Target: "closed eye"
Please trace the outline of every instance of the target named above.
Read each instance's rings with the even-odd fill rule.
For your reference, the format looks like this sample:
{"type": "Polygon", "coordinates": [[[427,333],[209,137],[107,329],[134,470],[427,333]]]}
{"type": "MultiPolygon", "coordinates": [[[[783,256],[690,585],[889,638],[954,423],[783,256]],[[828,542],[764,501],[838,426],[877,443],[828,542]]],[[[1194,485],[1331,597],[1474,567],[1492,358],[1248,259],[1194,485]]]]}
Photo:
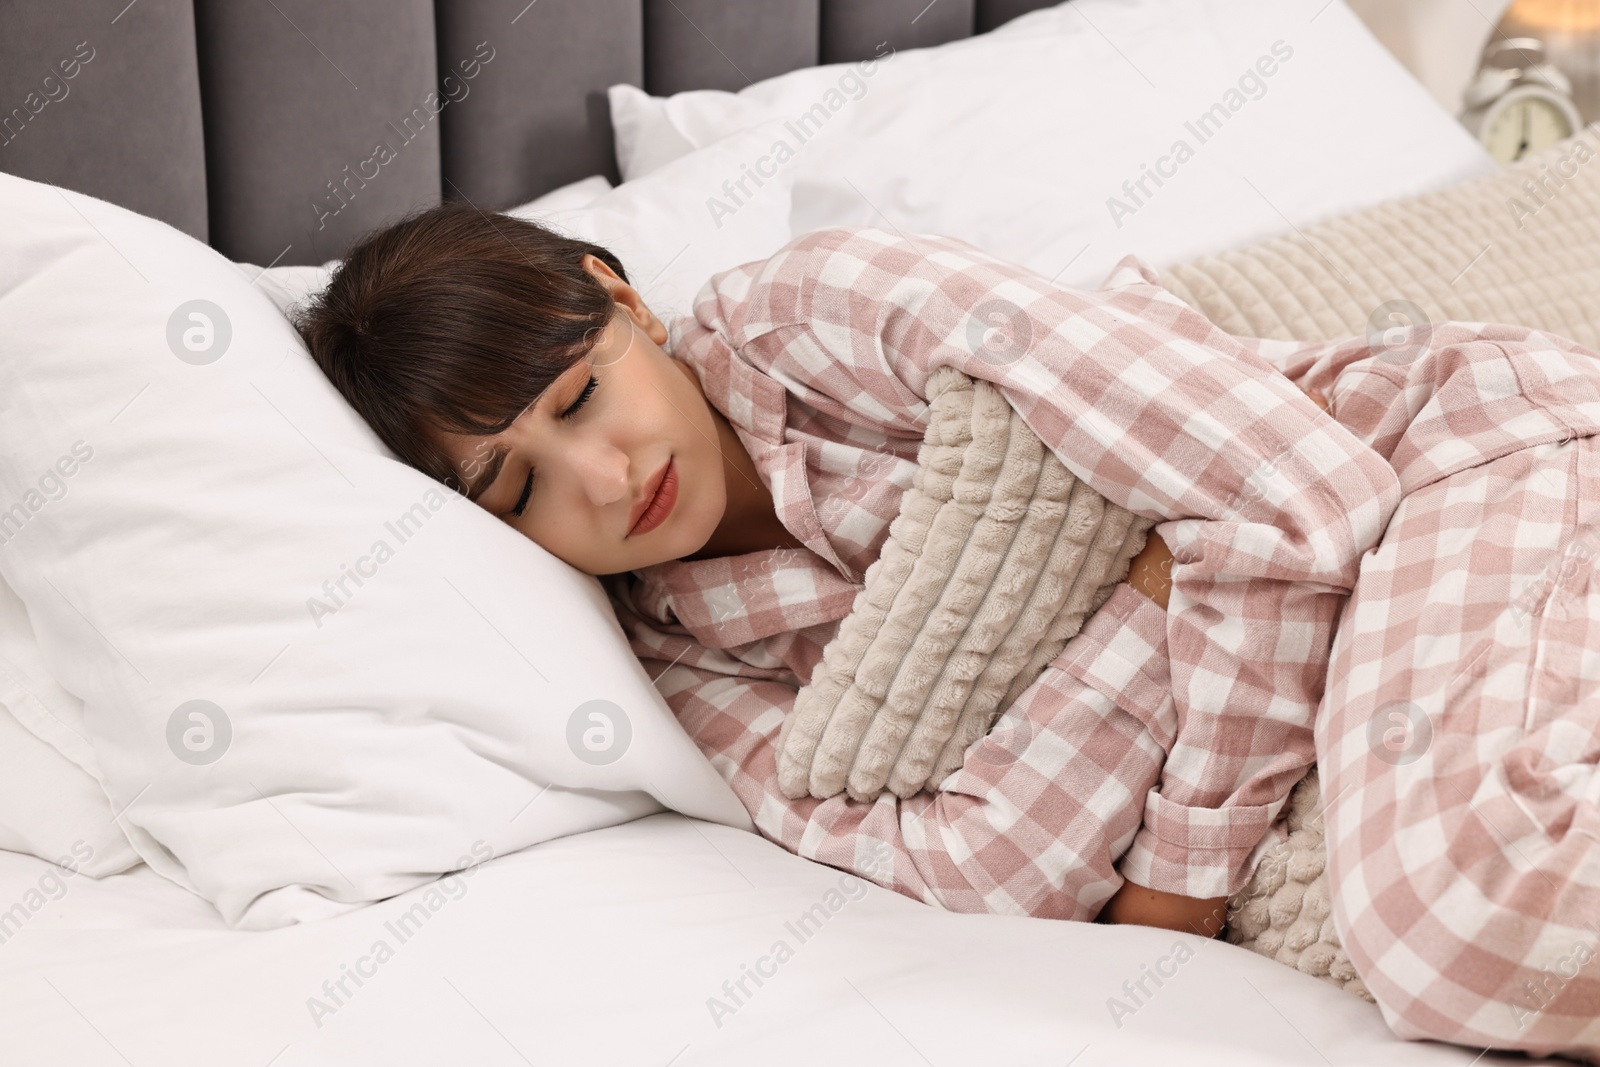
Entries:
{"type": "Polygon", "coordinates": [[[591,397],[597,387],[598,379],[592,373],[583,390],[570,406],[559,416],[564,419],[571,419],[576,413],[591,397]]]}
{"type": "MultiPolygon", "coordinates": [[[[582,392],[559,416],[563,420],[570,420],[577,412],[591,398],[597,387],[598,379],[591,374],[582,392]]],[[[524,487],[516,505],[510,513],[513,517],[521,517],[531,496],[534,474],[530,468],[524,487]]]]}

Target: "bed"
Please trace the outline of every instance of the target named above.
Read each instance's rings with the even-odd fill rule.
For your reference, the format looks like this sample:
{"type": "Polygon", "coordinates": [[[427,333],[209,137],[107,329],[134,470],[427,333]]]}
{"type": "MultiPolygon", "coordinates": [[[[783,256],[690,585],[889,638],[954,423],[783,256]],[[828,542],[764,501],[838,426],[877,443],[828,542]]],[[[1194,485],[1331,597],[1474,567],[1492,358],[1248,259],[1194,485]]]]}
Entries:
{"type": "MultiPolygon", "coordinates": [[[[0,248],[0,322],[42,329],[16,299],[33,276],[17,250],[52,248],[49,226],[85,223],[140,275],[199,241],[271,302],[231,317],[235,345],[305,295],[358,236],[408,207],[446,197],[543,218],[616,246],[654,306],[681,311],[707,272],[768,254],[792,235],[820,225],[877,225],[962,236],[1069,284],[1094,285],[1126,251],[1144,255],[1171,289],[1233,333],[1296,340],[1379,332],[1410,316],[1527,322],[1595,346],[1600,331],[1600,182],[1562,144],[1502,172],[1376,45],[1341,1],[1280,5],[1269,20],[1246,0],[1175,7],[1152,0],[1048,5],[1015,0],[725,3],[718,0],[304,4],[139,0],[132,4],[6,5],[0,55],[1,171],[40,185],[0,187],[0,202],[38,242],[0,248]],[[726,196],[733,227],[696,210],[682,240],[642,232],[682,206],[684,183],[714,190],[745,175],[793,116],[820,101],[831,125],[796,165],[726,196]],[[1055,90],[1083,93],[1053,137],[1022,138],[1043,111],[998,118],[1037,88],[1022,76],[974,108],[1021,48],[1060,59],[1055,90]],[[1233,118],[1218,143],[1175,162],[1182,123],[1219,105],[1233,118]],[[1329,79],[1356,62],[1367,76],[1333,97],[1329,79]],[[1345,161],[1313,172],[1302,160],[1318,147],[1345,161]],[[1523,187],[1553,169],[1566,177],[1536,198],[1523,187]]],[[[1397,1041],[1373,1005],[1266,952],[1149,929],[944,912],[798,857],[753,834],[666,719],[633,711],[633,742],[679,753],[640,779],[593,760],[584,779],[498,749],[493,772],[467,762],[439,774],[441,787],[476,790],[547,822],[483,830],[494,846],[461,859],[405,846],[435,831],[395,798],[424,781],[363,780],[365,733],[330,737],[325,759],[268,746],[254,768],[261,804],[219,791],[261,729],[236,701],[232,763],[185,759],[165,711],[151,719],[125,669],[202,661],[227,601],[191,600],[184,644],[130,643],[125,668],[62,611],[43,579],[79,562],[110,591],[86,603],[95,622],[179,625],[129,553],[98,555],[65,507],[52,510],[59,546],[22,531],[0,551],[0,704],[9,758],[0,786],[0,972],[6,1064],[69,1063],[803,1063],[857,1056],[887,1063],[1396,1064],[1512,1062],[1495,1052],[1397,1041]],[[282,851],[317,845],[351,891],[302,866],[264,874],[240,857],[282,851]],[[288,803],[319,790],[374,816],[339,829],[288,803]],[[131,769],[170,746],[179,774],[131,769]],[[68,810],[52,760],[78,775],[68,810]],[[287,765],[303,776],[291,784],[259,778],[287,765]],[[66,845],[94,841],[74,865],[66,845]]],[[[331,608],[348,631],[400,603],[424,543],[378,587],[331,608]]],[[[455,686],[457,661],[390,649],[397,704],[418,677],[455,686]]],[[[14,494],[38,466],[7,439],[0,488],[14,494]]],[[[464,803],[439,849],[462,851],[486,811],[464,803]]],[[[251,368],[256,381],[306,381],[281,349],[251,368]]],[[[427,521],[434,540],[489,536],[455,514],[427,521]]],[[[272,594],[204,561],[201,579],[232,578],[234,599],[272,594]]],[[[298,710],[317,705],[314,684],[276,690],[298,710]]],[[[569,670],[627,673],[598,654],[569,670]]],[[[485,722],[452,708],[448,725],[463,734],[485,722]]],[[[304,677],[331,688],[333,663],[314,662],[304,677]]],[[[510,579],[557,581],[533,566],[510,579]]]]}

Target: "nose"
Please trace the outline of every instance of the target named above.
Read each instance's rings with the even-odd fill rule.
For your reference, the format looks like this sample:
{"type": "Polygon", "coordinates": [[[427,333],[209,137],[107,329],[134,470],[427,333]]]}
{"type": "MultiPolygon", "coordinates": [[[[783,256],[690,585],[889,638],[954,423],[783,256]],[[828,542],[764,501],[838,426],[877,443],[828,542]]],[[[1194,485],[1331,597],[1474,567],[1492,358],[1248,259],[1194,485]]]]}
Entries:
{"type": "Polygon", "coordinates": [[[584,492],[594,506],[603,507],[629,497],[628,458],[623,452],[608,444],[599,443],[574,449],[573,463],[584,492]]]}

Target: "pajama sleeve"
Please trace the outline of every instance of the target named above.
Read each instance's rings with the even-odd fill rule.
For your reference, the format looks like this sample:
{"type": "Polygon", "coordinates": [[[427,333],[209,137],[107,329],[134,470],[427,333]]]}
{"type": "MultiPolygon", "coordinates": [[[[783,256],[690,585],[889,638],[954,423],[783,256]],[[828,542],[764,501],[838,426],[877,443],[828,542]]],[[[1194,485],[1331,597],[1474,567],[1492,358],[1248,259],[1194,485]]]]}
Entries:
{"type": "Polygon", "coordinates": [[[1376,544],[1401,495],[1390,465],[1323,412],[1271,363],[1158,285],[1154,273],[1130,255],[1098,290],[1060,289],[1039,275],[948,237],[838,228],[805,234],[768,261],[712,278],[695,313],[719,318],[735,354],[833,417],[916,437],[925,423],[927,376],[942,365],[994,383],[1067,467],[1110,500],[1155,520],[1175,559],[1165,628],[1172,700],[1156,730],[1171,737],[1161,778],[1138,800],[1143,822],[1120,868],[1125,878],[1150,888],[1196,897],[1226,896],[1248,881],[1250,857],[1313,757],[1312,720],[1322,692],[1334,626],[1364,554],[1376,544]]]}
{"type": "Polygon", "coordinates": [[[677,719],[749,812],[759,833],[798,855],[837,867],[929,904],[955,911],[1091,921],[1122,882],[1114,861],[1140,825],[1138,800],[1156,779],[1164,756],[1162,742],[1148,726],[1167,695],[1158,647],[1164,638],[1161,609],[1124,585],[1085,628],[1073,649],[1056,658],[965,755],[964,763],[935,789],[902,799],[888,792],[864,802],[842,793],[830,798],[787,798],[777,785],[776,741],[784,718],[793,708],[797,688],[783,670],[764,671],[641,618],[621,601],[617,611],[634,649],[677,719]],[[1090,687],[1077,679],[1091,665],[1119,664],[1118,672],[1090,687]]]}

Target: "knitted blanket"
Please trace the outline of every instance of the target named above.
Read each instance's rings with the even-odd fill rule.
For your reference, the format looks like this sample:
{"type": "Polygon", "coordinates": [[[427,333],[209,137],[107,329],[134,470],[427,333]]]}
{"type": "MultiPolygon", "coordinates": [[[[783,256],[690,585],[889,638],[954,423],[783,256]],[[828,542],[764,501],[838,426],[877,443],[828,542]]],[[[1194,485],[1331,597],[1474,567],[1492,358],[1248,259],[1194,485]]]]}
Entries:
{"type": "Polygon", "coordinates": [[[1133,515],[1080,482],[1040,440],[994,385],[944,366],[928,376],[929,417],[912,486],[905,494],[880,556],[866,571],[863,588],[783,724],[777,746],[779,786],[788,797],[830,797],[844,791],[857,800],[872,800],[886,789],[903,798],[937,786],[962,763],[965,751],[1036,678],[1126,575],[1155,521],[1133,515]]]}

